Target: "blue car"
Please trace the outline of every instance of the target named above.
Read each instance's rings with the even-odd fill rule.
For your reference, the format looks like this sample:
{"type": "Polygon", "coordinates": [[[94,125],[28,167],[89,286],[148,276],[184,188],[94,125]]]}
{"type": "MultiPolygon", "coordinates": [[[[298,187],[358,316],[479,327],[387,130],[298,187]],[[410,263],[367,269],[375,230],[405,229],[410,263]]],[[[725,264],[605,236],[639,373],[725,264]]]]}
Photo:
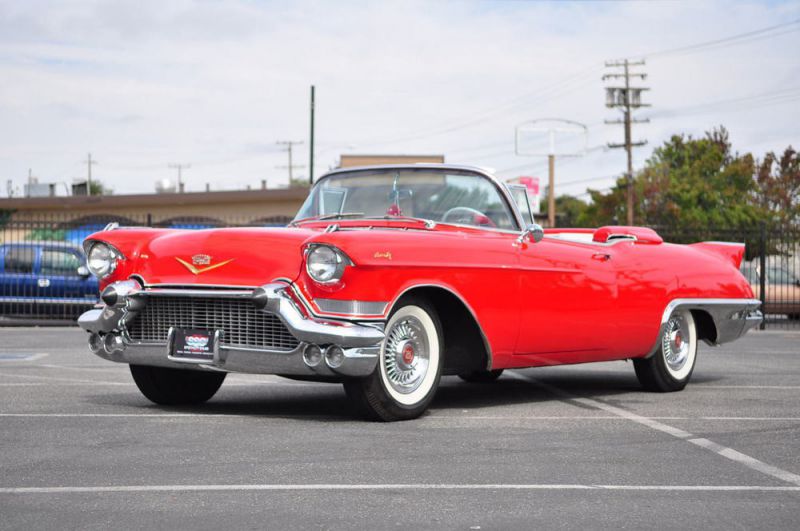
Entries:
{"type": "Polygon", "coordinates": [[[77,245],[66,242],[25,242],[0,244],[0,318],[23,318],[40,317],[66,319],[74,319],[97,302],[99,289],[97,279],[90,275],[83,250],[77,245]]]}

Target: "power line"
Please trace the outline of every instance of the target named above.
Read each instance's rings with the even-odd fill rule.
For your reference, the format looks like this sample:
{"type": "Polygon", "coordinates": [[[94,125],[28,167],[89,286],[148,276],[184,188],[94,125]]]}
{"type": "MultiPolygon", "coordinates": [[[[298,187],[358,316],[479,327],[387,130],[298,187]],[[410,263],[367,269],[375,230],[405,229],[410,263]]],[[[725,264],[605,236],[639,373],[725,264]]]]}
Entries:
{"type": "Polygon", "coordinates": [[[747,110],[767,105],[790,102],[800,98],[800,87],[792,87],[774,91],[749,95],[720,101],[706,102],[689,106],[662,110],[650,115],[650,117],[681,116],[711,112],[724,109],[728,107],[734,106],[736,110],[747,110]],[[741,105],[748,102],[753,102],[749,105],[741,105]]]}
{"type": "Polygon", "coordinates": [[[751,31],[717,39],[674,48],[661,50],[641,55],[641,57],[648,58],[659,57],[704,51],[705,49],[729,46],[763,38],[773,37],[796,31],[800,28],[800,19],[796,19],[791,21],[751,31]],[[783,31],[776,33],[772,33],[776,30],[792,26],[797,26],[787,31],[783,31]]]}
{"type": "Polygon", "coordinates": [[[367,143],[360,143],[360,145],[373,146],[418,140],[441,135],[483,124],[498,115],[514,110],[522,105],[531,98],[536,97],[538,104],[560,98],[567,94],[592,82],[596,73],[603,68],[599,64],[566,77],[552,84],[514,98],[496,107],[477,113],[468,120],[457,122],[446,123],[441,126],[429,129],[413,135],[379,140],[367,143]]]}

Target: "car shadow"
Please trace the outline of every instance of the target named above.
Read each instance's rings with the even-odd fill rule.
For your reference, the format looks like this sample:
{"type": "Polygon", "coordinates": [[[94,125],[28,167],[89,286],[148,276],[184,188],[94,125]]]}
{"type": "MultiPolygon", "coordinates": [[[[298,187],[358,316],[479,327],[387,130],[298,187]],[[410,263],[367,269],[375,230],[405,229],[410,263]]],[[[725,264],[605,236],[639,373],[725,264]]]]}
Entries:
{"type": "MultiPolygon", "coordinates": [[[[625,395],[625,403],[634,404],[644,401],[646,395],[653,395],[642,389],[633,373],[600,371],[574,371],[555,372],[548,370],[527,369],[519,371],[508,372],[496,381],[488,383],[467,383],[456,377],[444,377],[431,407],[435,410],[475,409],[522,404],[531,404],[559,401],[578,408],[594,409],[590,406],[571,399],[576,397],[592,398],[616,404],[616,397],[625,395]],[[643,398],[637,399],[636,394],[641,394],[643,398]]],[[[125,406],[143,413],[179,413],[199,415],[231,415],[327,422],[334,420],[359,420],[359,414],[347,398],[341,384],[313,384],[270,386],[224,387],[210,402],[197,406],[161,406],[150,403],[137,392],[94,394],[86,399],[94,405],[111,406],[125,406]]],[[[715,382],[725,378],[712,375],[696,375],[689,385],[715,382]]]]}

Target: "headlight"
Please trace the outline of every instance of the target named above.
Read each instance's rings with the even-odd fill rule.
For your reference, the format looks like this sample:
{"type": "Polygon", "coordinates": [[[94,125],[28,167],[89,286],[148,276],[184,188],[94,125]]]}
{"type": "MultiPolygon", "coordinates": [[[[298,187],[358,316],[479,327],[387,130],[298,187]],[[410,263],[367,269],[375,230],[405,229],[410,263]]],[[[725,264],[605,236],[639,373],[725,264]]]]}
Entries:
{"type": "Polygon", "coordinates": [[[117,251],[109,245],[102,242],[96,242],[90,247],[87,257],[87,265],[91,273],[100,278],[107,276],[113,272],[116,266],[119,255],[117,251]]]}
{"type": "Polygon", "coordinates": [[[335,282],[341,279],[343,275],[345,267],[353,263],[339,250],[329,246],[323,245],[315,245],[308,249],[306,261],[306,268],[309,275],[314,281],[322,283],[330,283],[335,282]]]}

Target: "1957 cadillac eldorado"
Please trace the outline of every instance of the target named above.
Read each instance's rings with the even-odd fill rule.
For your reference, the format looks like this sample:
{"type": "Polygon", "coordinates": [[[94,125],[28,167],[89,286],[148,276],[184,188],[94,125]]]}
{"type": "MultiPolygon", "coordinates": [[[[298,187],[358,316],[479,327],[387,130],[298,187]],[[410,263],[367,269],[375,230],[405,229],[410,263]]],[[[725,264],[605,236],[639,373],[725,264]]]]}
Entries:
{"type": "Polygon", "coordinates": [[[343,384],[348,396],[371,418],[385,420],[413,419],[424,412],[434,397],[442,375],[457,375],[468,381],[492,381],[505,369],[630,359],[644,389],[663,392],[683,389],[692,375],[700,339],[712,345],[733,341],[762,320],[758,302],[739,270],[744,245],[712,242],[683,245],[666,244],[651,228],[610,226],[596,229],[541,229],[533,220],[525,191],[509,186],[482,169],[451,165],[420,164],[335,170],[319,179],[293,222],[286,228],[237,228],[200,231],[109,227],[84,242],[90,270],[100,279],[102,304],[79,317],[79,325],[89,332],[89,347],[102,358],[128,364],[139,390],[153,402],[166,405],[202,403],[214,395],[229,372],[262,373],[343,384]]]}

